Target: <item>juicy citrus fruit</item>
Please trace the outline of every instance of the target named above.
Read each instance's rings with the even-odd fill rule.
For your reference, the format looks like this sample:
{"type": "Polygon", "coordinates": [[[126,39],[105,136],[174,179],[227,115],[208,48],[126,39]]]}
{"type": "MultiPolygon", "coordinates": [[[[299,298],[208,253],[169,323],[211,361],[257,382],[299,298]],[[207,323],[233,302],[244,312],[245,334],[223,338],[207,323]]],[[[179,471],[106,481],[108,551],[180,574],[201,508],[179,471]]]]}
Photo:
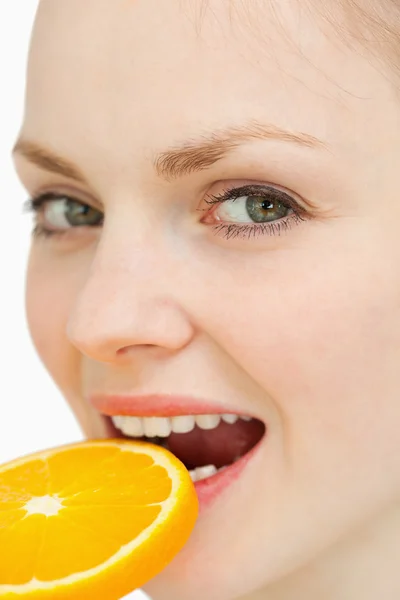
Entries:
{"type": "Polygon", "coordinates": [[[15,460],[0,467],[0,599],[5,600],[30,599],[73,600],[117,600],[145,583],[161,571],[174,557],[188,540],[198,514],[197,496],[189,474],[182,463],[171,453],[155,445],[121,439],[110,439],[81,442],[48,450],[15,460]]]}

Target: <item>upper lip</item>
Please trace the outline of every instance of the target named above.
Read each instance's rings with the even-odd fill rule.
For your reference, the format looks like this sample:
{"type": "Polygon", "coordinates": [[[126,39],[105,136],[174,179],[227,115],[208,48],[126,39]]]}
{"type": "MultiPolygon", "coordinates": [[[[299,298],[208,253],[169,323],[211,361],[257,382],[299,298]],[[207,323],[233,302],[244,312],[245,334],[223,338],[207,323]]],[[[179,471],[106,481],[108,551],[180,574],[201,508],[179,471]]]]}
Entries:
{"type": "Polygon", "coordinates": [[[247,413],[217,402],[204,400],[187,396],[168,394],[126,395],[117,395],[95,394],[89,397],[89,401],[94,408],[103,414],[108,416],[121,415],[129,415],[143,417],[168,417],[184,415],[217,414],[225,414],[230,413],[244,415],[247,413]]]}

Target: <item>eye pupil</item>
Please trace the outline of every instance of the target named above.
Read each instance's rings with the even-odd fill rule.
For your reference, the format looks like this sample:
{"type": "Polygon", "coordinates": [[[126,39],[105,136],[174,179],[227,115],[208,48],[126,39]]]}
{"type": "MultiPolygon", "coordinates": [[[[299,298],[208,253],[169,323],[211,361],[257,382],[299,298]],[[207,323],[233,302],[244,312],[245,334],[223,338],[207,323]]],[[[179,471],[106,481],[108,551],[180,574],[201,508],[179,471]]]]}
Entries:
{"type": "Polygon", "coordinates": [[[272,203],[265,200],[265,201],[262,202],[262,208],[263,210],[267,210],[271,208],[272,207],[272,203]]]}

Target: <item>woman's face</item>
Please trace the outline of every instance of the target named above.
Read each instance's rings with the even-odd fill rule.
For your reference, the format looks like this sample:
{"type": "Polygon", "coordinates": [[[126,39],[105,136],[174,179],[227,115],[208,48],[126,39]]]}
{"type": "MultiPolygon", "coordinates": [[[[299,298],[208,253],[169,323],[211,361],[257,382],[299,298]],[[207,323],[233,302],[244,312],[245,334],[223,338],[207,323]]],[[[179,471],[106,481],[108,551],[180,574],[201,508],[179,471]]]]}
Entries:
{"type": "Polygon", "coordinates": [[[155,598],[197,600],[212,596],[221,600],[249,596],[319,557],[320,565],[328,564],[340,542],[350,548],[358,527],[385,514],[400,498],[400,299],[399,106],[384,70],[360,49],[352,50],[295,2],[279,3],[274,12],[261,3],[161,0],[41,0],[29,63],[26,112],[15,162],[22,181],[32,197],[49,192],[62,198],[48,202],[38,216],[39,226],[56,231],[33,239],[28,275],[27,308],[32,337],[42,360],[68,401],[88,438],[109,436],[109,421],[91,403],[98,394],[140,397],[156,394],[186,396],[207,401],[218,412],[249,414],[265,423],[267,432],[242,474],[203,509],[190,541],[169,567],[146,588],[155,598]],[[210,199],[240,187],[232,201],[210,204],[210,199]]]}

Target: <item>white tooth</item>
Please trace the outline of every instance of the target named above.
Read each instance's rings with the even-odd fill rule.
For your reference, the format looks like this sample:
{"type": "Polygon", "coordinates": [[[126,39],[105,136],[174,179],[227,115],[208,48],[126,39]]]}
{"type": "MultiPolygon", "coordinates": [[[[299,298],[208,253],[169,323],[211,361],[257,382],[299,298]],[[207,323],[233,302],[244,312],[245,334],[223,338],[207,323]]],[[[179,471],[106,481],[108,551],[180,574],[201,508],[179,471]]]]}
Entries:
{"type": "Polygon", "coordinates": [[[195,426],[195,418],[192,414],[187,416],[180,416],[172,417],[171,420],[172,431],[176,433],[187,433],[193,430],[195,426]]]}
{"type": "Polygon", "coordinates": [[[204,430],[210,430],[216,428],[219,424],[221,419],[221,415],[212,414],[214,415],[200,415],[196,416],[196,423],[198,427],[204,430]]]}
{"type": "Polygon", "coordinates": [[[240,416],[240,420],[241,419],[244,421],[248,422],[252,420],[252,417],[248,416],[240,416]]]}
{"type": "Polygon", "coordinates": [[[112,416],[111,419],[115,427],[119,429],[121,428],[121,425],[123,421],[123,417],[121,416],[112,416]]]}
{"type": "Polygon", "coordinates": [[[196,469],[192,470],[191,471],[190,469],[189,474],[193,482],[196,482],[197,480],[197,476],[196,469]]]}
{"type": "Polygon", "coordinates": [[[158,433],[156,434],[160,437],[168,437],[170,434],[172,430],[171,422],[170,418],[164,417],[157,419],[158,433]]]}
{"type": "Polygon", "coordinates": [[[238,415],[232,414],[226,414],[222,415],[222,420],[227,423],[230,424],[234,424],[238,419],[239,418],[238,415]]]}
{"type": "Polygon", "coordinates": [[[208,466],[200,467],[196,468],[196,475],[197,479],[195,480],[199,481],[211,476],[217,473],[217,468],[213,465],[206,465],[208,466]]]}
{"type": "Polygon", "coordinates": [[[171,432],[171,427],[170,422],[168,418],[151,417],[143,418],[144,430],[144,435],[147,437],[168,437],[171,432]]]}
{"type": "Polygon", "coordinates": [[[143,437],[144,433],[143,419],[139,417],[127,416],[123,417],[123,421],[120,426],[121,429],[124,434],[134,437],[143,437]]]}
{"type": "Polygon", "coordinates": [[[145,417],[147,418],[143,418],[144,434],[147,437],[155,437],[158,435],[157,431],[158,429],[157,424],[157,420],[159,420],[155,417],[145,417]]]}

